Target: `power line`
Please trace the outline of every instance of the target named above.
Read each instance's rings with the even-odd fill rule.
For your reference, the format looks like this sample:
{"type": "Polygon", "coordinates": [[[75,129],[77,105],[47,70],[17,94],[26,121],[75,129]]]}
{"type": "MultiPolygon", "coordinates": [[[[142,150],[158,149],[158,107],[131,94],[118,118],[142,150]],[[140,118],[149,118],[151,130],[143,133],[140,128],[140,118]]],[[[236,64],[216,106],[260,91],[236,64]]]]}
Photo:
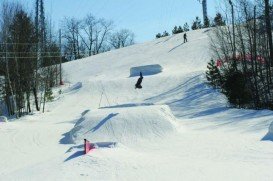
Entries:
{"type": "MultiPolygon", "coordinates": [[[[16,44],[21,45],[37,45],[42,43],[0,43],[0,45],[6,45],[4,44],[11,45],[18,45],[16,44]]],[[[77,44],[75,43],[65,43],[65,45],[69,44],[67,45],[73,44],[77,44]]],[[[56,44],[57,44],[57,43],[56,42],[56,44]]],[[[46,45],[46,44],[45,43],[45,45],[46,45]]]]}
{"type": "MultiPolygon", "coordinates": [[[[2,58],[12,59],[16,58],[17,59],[36,59],[39,57],[37,56],[6,56],[8,57],[2,56],[2,58]]],[[[60,55],[48,55],[46,56],[41,56],[44,58],[60,58],[60,55]]],[[[91,56],[87,53],[81,53],[78,55],[82,57],[80,58],[84,58],[89,57],[91,56]]],[[[67,54],[65,53],[61,56],[64,57],[72,57],[76,55],[72,54],[67,54]]],[[[0,57],[1,59],[1,55],[0,57]]]]}
{"type": "MultiPolygon", "coordinates": [[[[39,57],[35,56],[31,56],[33,57],[30,56],[28,57],[3,57],[9,59],[15,59],[13,58],[20,59],[36,59],[39,57]]],[[[59,58],[59,56],[41,56],[44,58],[59,58]]]]}
{"type": "MultiPolygon", "coordinates": [[[[10,53],[12,54],[15,53],[13,54],[17,53],[15,54],[19,53],[17,54],[30,53],[38,53],[36,52],[19,52],[13,51],[15,52],[6,51],[8,52],[0,52],[0,54],[3,53],[10,53]]],[[[55,54],[56,53],[61,53],[59,52],[38,52],[41,53],[46,53],[44,54],[49,53],[55,54]]]]}

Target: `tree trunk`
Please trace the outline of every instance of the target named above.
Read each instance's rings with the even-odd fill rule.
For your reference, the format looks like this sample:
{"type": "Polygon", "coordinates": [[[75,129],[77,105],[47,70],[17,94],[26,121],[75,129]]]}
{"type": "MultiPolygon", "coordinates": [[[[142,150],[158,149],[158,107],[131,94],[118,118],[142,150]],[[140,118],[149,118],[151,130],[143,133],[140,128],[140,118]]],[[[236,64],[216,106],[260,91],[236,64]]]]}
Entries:
{"type": "Polygon", "coordinates": [[[273,49],[272,36],[272,32],[270,16],[270,9],[269,0],[264,0],[265,4],[265,16],[266,30],[268,38],[269,49],[270,65],[272,68],[273,64],[273,49]]]}

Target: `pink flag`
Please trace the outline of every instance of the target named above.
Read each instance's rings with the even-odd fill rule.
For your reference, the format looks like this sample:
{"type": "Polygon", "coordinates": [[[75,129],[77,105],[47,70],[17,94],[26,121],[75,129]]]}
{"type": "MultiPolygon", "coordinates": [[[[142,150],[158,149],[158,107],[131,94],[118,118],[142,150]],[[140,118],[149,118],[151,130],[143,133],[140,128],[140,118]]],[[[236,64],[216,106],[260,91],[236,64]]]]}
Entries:
{"type": "Polygon", "coordinates": [[[220,61],[219,58],[216,62],[216,66],[219,67],[223,66],[222,65],[221,59],[220,61]]]}
{"type": "Polygon", "coordinates": [[[86,154],[93,149],[93,147],[91,143],[86,139],[84,139],[84,150],[85,154],[86,154]]]}

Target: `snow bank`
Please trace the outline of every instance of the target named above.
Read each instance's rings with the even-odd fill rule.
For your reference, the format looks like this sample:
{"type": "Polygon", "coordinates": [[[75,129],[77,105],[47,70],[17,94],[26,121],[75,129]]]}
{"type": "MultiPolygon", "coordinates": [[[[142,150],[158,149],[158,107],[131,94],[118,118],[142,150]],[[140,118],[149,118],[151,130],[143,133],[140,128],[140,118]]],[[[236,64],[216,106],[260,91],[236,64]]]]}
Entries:
{"type": "Polygon", "coordinates": [[[162,72],[163,67],[162,69],[161,65],[157,64],[153,64],[153,65],[140,66],[136,67],[132,67],[130,70],[130,77],[139,76],[140,72],[142,72],[142,74],[147,76],[148,75],[152,75],[157,74],[161,72],[162,72]]]}
{"type": "Polygon", "coordinates": [[[3,116],[0,116],[0,122],[8,122],[8,121],[7,117],[3,116]]]}
{"type": "Polygon", "coordinates": [[[272,122],[269,128],[269,132],[272,136],[273,134],[273,122],[272,122]]]}
{"type": "Polygon", "coordinates": [[[65,89],[64,93],[68,93],[72,91],[75,91],[81,89],[83,85],[82,86],[82,82],[78,82],[74,84],[66,90],[65,89]]]}
{"type": "Polygon", "coordinates": [[[88,112],[81,117],[74,127],[70,132],[70,139],[71,143],[82,143],[84,138],[89,139],[92,143],[101,142],[121,143],[125,144],[136,143],[137,141],[144,140],[152,140],[159,139],[170,133],[174,132],[175,128],[174,126],[175,122],[175,118],[171,112],[168,106],[158,106],[131,107],[124,109],[120,108],[110,109],[101,109],[96,111],[92,111],[88,112]]]}
{"type": "Polygon", "coordinates": [[[262,140],[266,141],[267,140],[273,141],[273,122],[272,122],[269,127],[269,132],[268,130],[267,136],[266,134],[262,140]]]}

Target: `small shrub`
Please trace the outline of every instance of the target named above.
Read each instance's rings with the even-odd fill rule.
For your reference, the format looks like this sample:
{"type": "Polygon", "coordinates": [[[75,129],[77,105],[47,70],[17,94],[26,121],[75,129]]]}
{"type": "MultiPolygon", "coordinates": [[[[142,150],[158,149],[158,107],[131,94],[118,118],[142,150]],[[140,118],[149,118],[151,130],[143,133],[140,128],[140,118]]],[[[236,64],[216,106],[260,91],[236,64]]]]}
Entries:
{"type": "Polygon", "coordinates": [[[50,101],[49,102],[54,100],[54,98],[53,93],[51,88],[48,88],[45,93],[45,95],[46,101],[50,101]]]}
{"type": "Polygon", "coordinates": [[[244,75],[241,71],[237,70],[236,71],[230,70],[225,73],[225,79],[224,83],[222,87],[223,91],[222,91],[226,96],[230,104],[237,106],[241,108],[244,107],[248,107],[252,102],[252,94],[251,90],[248,85],[246,79],[245,81],[244,75]]]}
{"type": "Polygon", "coordinates": [[[221,76],[219,68],[216,66],[214,61],[212,60],[208,63],[207,68],[208,70],[206,72],[206,77],[210,85],[214,87],[214,88],[218,88],[221,87],[222,83],[222,76],[221,76]]]}

